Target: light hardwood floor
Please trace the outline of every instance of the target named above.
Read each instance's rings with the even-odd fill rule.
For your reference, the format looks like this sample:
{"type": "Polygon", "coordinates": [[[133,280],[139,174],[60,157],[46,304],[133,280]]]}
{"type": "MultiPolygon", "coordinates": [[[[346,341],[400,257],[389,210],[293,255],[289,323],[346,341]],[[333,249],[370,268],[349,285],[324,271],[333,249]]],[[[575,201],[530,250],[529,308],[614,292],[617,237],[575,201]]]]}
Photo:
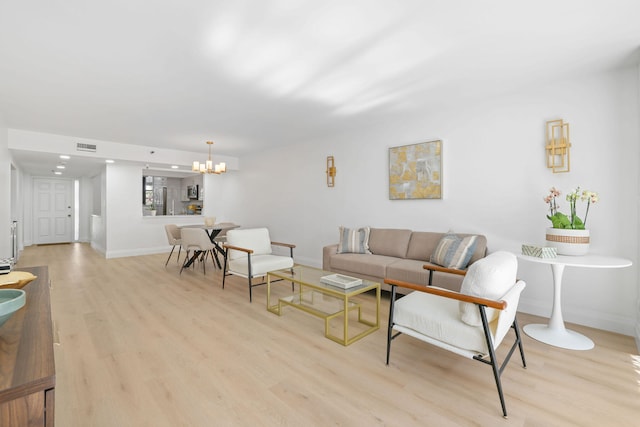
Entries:
{"type": "MultiPolygon", "coordinates": [[[[86,244],[27,247],[16,268],[48,264],[52,284],[51,295],[56,344],[56,425],[60,427],[113,426],[598,426],[640,426],[640,360],[632,337],[571,325],[596,341],[595,349],[583,352],[560,349],[536,342],[523,334],[528,369],[523,369],[515,355],[503,376],[509,420],[503,420],[490,368],[403,336],[394,341],[390,366],[385,365],[387,298],[382,299],[382,329],[347,348],[324,338],[322,320],[288,307],[281,318],[265,310],[266,287],[254,288],[254,303],[249,303],[246,282],[232,276],[222,291],[220,271],[208,264],[206,277],[199,266],[180,275],[174,258],[165,269],[165,254],[106,260],[86,244]]],[[[519,314],[520,325],[545,319],[519,314]]]]}

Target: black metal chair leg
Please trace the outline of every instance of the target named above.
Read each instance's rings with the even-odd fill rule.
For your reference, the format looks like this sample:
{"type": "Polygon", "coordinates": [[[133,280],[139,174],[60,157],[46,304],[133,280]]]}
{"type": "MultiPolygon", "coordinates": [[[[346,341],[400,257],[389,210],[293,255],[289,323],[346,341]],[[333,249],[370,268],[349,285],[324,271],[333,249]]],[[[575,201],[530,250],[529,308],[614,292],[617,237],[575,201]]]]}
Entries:
{"type": "Polygon", "coordinates": [[[224,289],[226,277],[227,275],[227,256],[225,256],[224,259],[223,277],[222,285],[222,289],[224,289]]]}
{"type": "Polygon", "coordinates": [[[526,362],[523,347],[521,336],[519,328],[517,321],[518,320],[514,317],[513,327],[515,331],[516,336],[523,366],[526,370],[526,362]]]}
{"type": "Polygon", "coordinates": [[[207,251],[203,251],[202,254],[201,259],[203,266],[203,274],[207,275],[206,274],[206,263],[207,251]]]}
{"type": "Polygon", "coordinates": [[[386,365],[390,364],[389,363],[390,357],[390,350],[392,338],[393,320],[393,316],[394,306],[396,294],[396,286],[392,285],[389,314],[387,337],[386,365]]]}
{"type": "Polygon", "coordinates": [[[250,300],[250,304],[252,301],[252,277],[251,258],[251,253],[247,254],[248,266],[248,278],[249,286],[250,300]]]}
{"type": "Polygon", "coordinates": [[[187,250],[186,252],[185,261],[184,261],[182,266],[180,270],[180,274],[181,274],[184,268],[189,266],[187,265],[190,259],[189,256],[189,251],[187,250]]]}
{"type": "Polygon", "coordinates": [[[174,251],[175,247],[175,244],[172,248],[170,253],[165,263],[165,267],[166,267],[174,251]]]}
{"type": "Polygon", "coordinates": [[[506,406],[500,378],[501,374],[494,349],[484,306],[478,305],[479,310],[482,321],[486,342],[489,353],[490,363],[494,376],[500,400],[504,418],[507,418],[506,406]]]}
{"type": "Polygon", "coordinates": [[[214,264],[217,264],[218,268],[222,268],[220,261],[218,257],[217,251],[215,248],[211,250],[213,257],[214,264]]]}

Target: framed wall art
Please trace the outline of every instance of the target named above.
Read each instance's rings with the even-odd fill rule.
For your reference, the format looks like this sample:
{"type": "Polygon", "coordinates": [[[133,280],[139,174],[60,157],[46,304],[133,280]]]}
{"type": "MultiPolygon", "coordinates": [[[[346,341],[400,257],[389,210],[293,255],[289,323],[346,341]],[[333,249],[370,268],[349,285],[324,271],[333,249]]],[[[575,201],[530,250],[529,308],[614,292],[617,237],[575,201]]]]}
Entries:
{"type": "Polygon", "coordinates": [[[432,141],[403,146],[389,148],[389,200],[410,199],[442,199],[442,140],[432,141]]]}

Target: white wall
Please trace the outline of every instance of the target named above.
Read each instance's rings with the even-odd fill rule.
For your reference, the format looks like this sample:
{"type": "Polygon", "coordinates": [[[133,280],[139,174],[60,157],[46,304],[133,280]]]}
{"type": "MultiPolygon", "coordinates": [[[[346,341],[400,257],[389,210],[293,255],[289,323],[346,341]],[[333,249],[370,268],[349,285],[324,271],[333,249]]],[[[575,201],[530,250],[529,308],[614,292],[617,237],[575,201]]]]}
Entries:
{"type": "MultiPolygon", "coordinates": [[[[620,270],[584,270],[567,268],[564,279],[563,304],[565,320],[632,335],[637,315],[638,206],[632,195],[638,194],[639,125],[637,97],[638,75],[632,68],[531,87],[509,95],[468,104],[452,105],[439,111],[424,111],[420,116],[389,116],[376,127],[363,128],[354,133],[293,146],[243,159],[243,172],[225,177],[227,192],[222,200],[228,216],[244,226],[265,225],[270,227],[273,239],[297,244],[296,257],[299,262],[321,265],[322,246],[336,242],[338,225],[408,228],[418,230],[473,232],[487,235],[490,251],[501,249],[519,251],[521,243],[543,243],[547,209],[542,199],[553,185],[567,192],[577,185],[601,193],[601,203],[592,207],[587,224],[592,234],[591,252],[627,257],[633,260],[634,267],[620,270]],[[388,201],[388,147],[442,138],[444,200],[388,201]],[[570,122],[573,147],[571,173],[554,174],[545,167],[545,121],[560,118],[570,122]],[[335,155],[337,171],[336,188],[326,188],[325,161],[327,155],[335,155]]],[[[520,262],[519,275],[529,283],[520,306],[524,311],[549,317],[552,298],[551,274],[547,267],[520,262]]]]}
{"type": "MultiPolygon", "coordinates": [[[[639,286],[639,296],[637,302],[635,338],[636,338],[636,345],[640,350],[640,274],[637,278],[639,286]]],[[[638,120],[638,126],[640,129],[640,64],[637,69],[638,74],[637,75],[638,80],[637,95],[637,102],[638,108],[637,112],[639,116],[637,120],[638,120]]],[[[639,207],[640,210],[640,183],[639,181],[638,189],[636,193],[639,207]]],[[[640,158],[637,158],[638,165],[640,165],[640,158]]],[[[638,240],[640,243],[640,234],[638,234],[638,240]]],[[[640,222],[640,217],[638,219],[640,222]]]]}
{"type": "Polygon", "coordinates": [[[79,179],[79,190],[78,201],[79,205],[78,220],[79,231],[78,236],[78,241],[83,242],[89,242],[91,238],[91,217],[93,210],[93,185],[92,178],[84,177],[79,179]]]}
{"type": "Polygon", "coordinates": [[[139,165],[115,164],[106,165],[104,197],[104,213],[101,218],[94,217],[97,229],[96,233],[104,231],[105,235],[104,244],[106,258],[140,255],[163,252],[170,250],[163,225],[170,223],[188,224],[203,223],[202,216],[142,216],[140,195],[142,191],[142,169],[139,165]],[[99,221],[102,227],[97,227],[99,221]]]}
{"type": "Polygon", "coordinates": [[[4,205],[4,208],[0,209],[0,258],[6,258],[11,257],[12,253],[11,238],[11,224],[12,220],[11,215],[11,155],[8,149],[8,130],[4,122],[4,118],[0,114],[0,205],[4,205]]]}
{"type": "Polygon", "coordinates": [[[227,174],[215,175],[204,175],[203,178],[204,185],[203,206],[202,216],[211,216],[216,217],[216,222],[233,222],[234,218],[228,214],[225,200],[235,197],[234,190],[230,184],[235,180],[229,178],[241,173],[237,170],[228,170],[227,174]]]}
{"type": "Polygon", "coordinates": [[[106,165],[97,176],[91,177],[91,186],[93,193],[93,201],[90,220],[90,239],[92,248],[106,255],[106,225],[105,221],[106,215],[106,165]]]}

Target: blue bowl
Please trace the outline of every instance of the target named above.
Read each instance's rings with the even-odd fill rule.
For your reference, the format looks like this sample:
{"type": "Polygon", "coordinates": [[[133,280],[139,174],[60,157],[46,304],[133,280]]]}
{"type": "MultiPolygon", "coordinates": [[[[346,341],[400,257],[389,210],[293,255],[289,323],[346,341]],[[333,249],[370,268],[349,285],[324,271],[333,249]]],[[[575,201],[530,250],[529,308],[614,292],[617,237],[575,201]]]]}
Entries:
{"type": "Polygon", "coordinates": [[[18,289],[0,289],[0,326],[2,326],[14,313],[25,305],[26,301],[26,296],[25,291],[18,289]]]}

